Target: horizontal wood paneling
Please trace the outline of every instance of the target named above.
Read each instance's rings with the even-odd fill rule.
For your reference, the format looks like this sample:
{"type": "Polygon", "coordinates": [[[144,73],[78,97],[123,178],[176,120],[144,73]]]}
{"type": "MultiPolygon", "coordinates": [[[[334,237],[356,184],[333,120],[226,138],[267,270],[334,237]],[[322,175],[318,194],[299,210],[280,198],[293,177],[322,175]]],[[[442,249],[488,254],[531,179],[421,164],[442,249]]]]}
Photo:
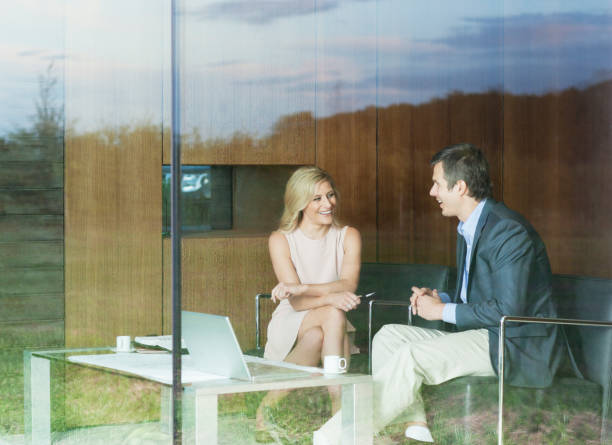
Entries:
{"type": "Polygon", "coordinates": [[[63,190],[12,190],[2,189],[0,192],[0,215],[33,214],[43,215],[44,214],[55,214],[59,215],[63,214],[63,190]]]}
{"type": "MultiPolygon", "coordinates": [[[[255,345],[254,333],[255,327],[254,297],[258,293],[268,293],[276,283],[267,248],[267,237],[227,237],[229,238],[184,239],[182,257],[182,307],[186,310],[224,315],[229,316],[243,350],[251,348],[255,345]]],[[[164,242],[164,333],[169,334],[171,330],[171,242],[167,238],[164,242]]],[[[265,320],[269,319],[272,308],[269,307],[261,313],[265,320]]]]}
{"type": "Polygon", "coordinates": [[[34,241],[57,240],[63,240],[63,215],[4,215],[0,220],[0,242],[34,241]]]}
{"type": "Polygon", "coordinates": [[[0,275],[0,295],[31,294],[62,293],[64,289],[64,275],[63,268],[49,268],[41,269],[15,268],[13,269],[4,269],[0,275]]]}
{"type": "Polygon", "coordinates": [[[62,138],[42,138],[38,135],[34,134],[29,135],[25,134],[19,138],[19,144],[11,143],[4,146],[0,146],[0,162],[26,161],[30,161],[34,162],[38,161],[61,162],[63,158],[63,142],[62,138]]]}
{"type": "Polygon", "coordinates": [[[50,188],[59,188],[63,187],[63,163],[59,162],[2,162],[0,165],[0,187],[50,188]]]}
{"type": "Polygon", "coordinates": [[[0,322],[11,321],[35,320],[64,319],[64,297],[63,293],[51,294],[32,294],[10,295],[4,295],[0,292],[0,322]]]}
{"type": "Polygon", "coordinates": [[[0,349],[37,347],[47,347],[63,345],[64,339],[64,320],[52,320],[50,321],[7,322],[0,323],[0,349]]]}
{"type": "Polygon", "coordinates": [[[63,241],[25,241],[17,243],[0,243],[0,271],[4,268],[20,268],[29,267],[33,268],[40,267],[63,267],[63,241]]]}

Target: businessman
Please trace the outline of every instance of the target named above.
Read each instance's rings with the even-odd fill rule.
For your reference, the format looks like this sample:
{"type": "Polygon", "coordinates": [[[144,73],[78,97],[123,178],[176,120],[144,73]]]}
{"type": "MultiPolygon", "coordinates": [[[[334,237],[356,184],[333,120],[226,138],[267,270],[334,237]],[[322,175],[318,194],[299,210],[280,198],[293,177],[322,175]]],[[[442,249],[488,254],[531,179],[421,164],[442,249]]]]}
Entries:
{"type": "MultiPolygon", "coordinates": [[[[373,347],[373,373],[375,397],[375,429],[380,429],[403,411],[407,421],[406,436],[424,442],[433,442],[426,420],[420,389],[421,384],[435,385],[460,376],[493,376],[497,374],[499,322],[503,315],[539,317],[554,317],[556,313],[551,297],[551,269],[544,244],[532,226],[520,215],[492,199],[488,163],[482,152],[472,144],[458,144],[444,148],[431,159],[433,173],[430,194],[438,203],[443,216],[458,218],[457,261],[457,282],[455,295],[450,296],[434,289],[412,287],[411,302],[413,313],[429,320],[443,320],[455,327],[451,332],[401,325],[386,325],[375,337],[373,347]]],[[[508,360],[505,372],[507,384],[528,387],[544,387],[550,385],[560,360],[559,334],[556,327],[537,324],[511,325],[507,328],[505,348],[508,360]]]]}
{"type": "MultiPolygon", "coordinates": [[[[405,325],[385,325],[373,339],[373,366],[374,430],[379,431],[402,413],[401,421],[406,422],[405,437],[424,442],[433,442],[420,392],[421,384],[436,385],[460,376],[496,376],[497,370],[499,322],[503,315],[539,317],[555,317],[556,313],[551,297],[551,269],[544,244],[532,226],[520,215],[492,199],[488,162],[481,151],[471,144],[456,144],[443,149],[430,160],[433,171],[430,194],[439,204],[442,216],[458,218],[457,261],[457,282],[455,294],[451,296],[436,289],[412,287],[411,302],[413,313],[429,320],[442,320],[454,326],[451,332],[405,325]]],[[[536,324],[513,325],[506,329],[505,351],[507,359],[505,374],[507,384],[528,387],[550,386],[561,357],[560,336],[556,326],[536,324]]],[[[313,435],[314,444],[331,445],[340,442],[340,417],[338,413],[313,435]]]]}

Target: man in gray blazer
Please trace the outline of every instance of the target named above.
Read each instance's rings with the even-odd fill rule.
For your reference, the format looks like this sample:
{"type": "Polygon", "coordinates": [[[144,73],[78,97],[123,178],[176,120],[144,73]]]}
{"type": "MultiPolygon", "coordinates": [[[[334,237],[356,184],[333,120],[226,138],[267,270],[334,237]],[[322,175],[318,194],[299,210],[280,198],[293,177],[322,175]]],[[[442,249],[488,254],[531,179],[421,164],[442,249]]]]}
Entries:
{"type": "MultiPolygon", "coordinates": [[[[462,376],[495,376],[497,372],[497,358],[499,323],[503,315],[539,317],[555,317],[556,313],[551,297],[551,269],[544,244],[532,226],[520,215],[492,199],[488,164],[482,152],[471,144],[457,144],[443,149],[432,158],[433,174],[430,195],[437,200],[444,216],[458,218],[457,265],[458,277],[455,295],[450,296],[436,289],[412,287],[412,312],[428,320],[442,320],[455,327],[451,332],[405,325],[385,325],[373,339],[374,428],[377,432],[400,414],[407,425],[405,436],[424,442],[433,442],[419,390],[422,384],[434,385],[462,376]]],[[[560,335],[556,326],[531,324],[508,326],[506,333],[507,366],[505,373],[508,384],[531,387],[543,387],[551,384],[561,356],[560,335]]],[[[315,444],[332,444],[339,440],[339,429],[333,418],[315,434],[315,444]]]]}
{"type": "MultiPolygon", "coordinates": [[[[407,436],[424,441],[432,441],[419,392],[421,383],[436,384],[464,375],[497,375],[499,322],[503,315],[539,317],[555,317],[556,313],[551,297],[551,269],[544,244],[532,226],[520,215],[492,199],[488,164],[482,152],[471,144],[457,144],[443,149],[432,158],[433,174],[430,195],[437,200],[444,216],[458,218],[457,265],[458,276],[455,294],[451,296],[435,290],[413,287],[411,299],[413,313],[429,320],[442,320],[455,326],[452,333],[409,326],[390,325],[383,328],[375,338],[373,349],[373,368],[375,391],[382,394],[379,400],[380,415],[376,415],[375,426],[380,427],[406,409],[408,419],[407,436]]],[[[551,384],[561,356],[559,333],[556,326],[526,324],[507,327],[506,351],[508,359],[506,377],[508,384],[530,387],[544,387],[551,384]]]]}

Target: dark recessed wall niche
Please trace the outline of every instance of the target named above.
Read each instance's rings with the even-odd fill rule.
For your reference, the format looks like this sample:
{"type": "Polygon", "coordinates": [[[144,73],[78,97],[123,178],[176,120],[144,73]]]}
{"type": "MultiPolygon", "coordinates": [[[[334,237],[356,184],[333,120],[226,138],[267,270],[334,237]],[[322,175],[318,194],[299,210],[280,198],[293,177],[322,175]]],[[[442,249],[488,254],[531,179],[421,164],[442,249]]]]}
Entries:
{"type": "MultiPolygon", "coordinates": [[[[257,233],[264,234],[275,230],[278,226],[283,207],[283,198],[286,182],[298,166],[224,166],[184,165],[181,169],[182,176],[181,215],[183,233],[190,236],[201,234],[226,236],[257,233]]],[[[170,235],[170,166],[162,165],[163,235],[170,235]]]]}
{"type": "MultiPolygon", "coordinates": [[[[187,233],[205,232],[213,230],[227,230],[232,229],[232,211],[233,191],[232,166],[212,166],[186,165],[181,167],[182,180],[181,185],[181,210],[182,232],[187,233]]],[[[162,169],[162,229],[164,235],[169,235],[171,225],[170,190],[170,166],[164,165],[162,169]]]]}

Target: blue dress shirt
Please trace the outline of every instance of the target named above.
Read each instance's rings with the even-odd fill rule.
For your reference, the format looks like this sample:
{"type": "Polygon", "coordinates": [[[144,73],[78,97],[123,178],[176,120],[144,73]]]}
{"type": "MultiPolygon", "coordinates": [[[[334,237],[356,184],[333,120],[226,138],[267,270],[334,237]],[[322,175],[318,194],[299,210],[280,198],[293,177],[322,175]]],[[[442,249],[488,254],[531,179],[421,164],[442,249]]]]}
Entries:
{"type": "MultiPolygon", "coordinates": [[[[466,254],[460,297],[463,303],[467,303],[467,291],[469,271],[473,242],[476,230],[486,199],[478,203],[476,207],[465,222],[460,221],[457,228],[459,235],[463,236],[466,242],[466,254]]],[[[449,323],[456,324],[456,304],[450,302],[450,295],[441,292],[440,297],[445,304],[442,317],[443,321],[449,323]]]]}

